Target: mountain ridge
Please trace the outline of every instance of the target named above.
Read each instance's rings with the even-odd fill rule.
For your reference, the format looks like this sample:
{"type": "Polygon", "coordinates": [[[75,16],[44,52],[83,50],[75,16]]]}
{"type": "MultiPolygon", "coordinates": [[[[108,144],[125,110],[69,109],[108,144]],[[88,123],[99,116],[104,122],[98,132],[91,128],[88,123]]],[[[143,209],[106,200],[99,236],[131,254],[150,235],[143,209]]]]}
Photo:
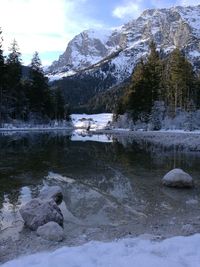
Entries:
{"type": "Polygon", "coordinates": [[[112,92],[116,92],[115,87],[122,88],[124,83],[129,80],[137,63],[143,58],[146,59],[150,51],[149,44],[154,41],[158,49],[164,57],[171,53],[177,47],[182,50],[186,57],[193,64],[195,71],[200,71],[200,5],[193,7],[175,7],[168,9],[150,9],[143,12],[136,20],[132,20],[120,27],[111,31],[88,30],[78,35],[70,41],[65,52],[61,57],[62,60],[55,62],[49,69],[48,76],[52,85],[60,87],[64,93],[66,103],[70,104],[74,112],[84,111],[87,105],[93,101],[97,103],[99,101],[98,97],[105,93],[110,89],[112,89],[108,94],[110,98],[112,92]],[[105,31],[107,35],[104,36],[105,31]]]}
{"type": "MultiPolygon", "coordinates": [[[[136,20],[132,20],[122,26],[115,29],[97,30],[91,29],[83,32],[75,36],[69,43],[64,53],[60,56],[58,61],[54,61],[47,71],[50,78],[60,78],[74,75],[78,72],[90,69],[108,61],[114,53],[119,54],[111,60],[111,65],[120,66],[119,70],[123,72],[126,78],[131,74],[136,63],[140,58],[148,54],[148,43],[153,39],[159,49],[163,49],[167,53],[177,47],[184,50],[188,58],[192,63],[196,64],[200,57],[200,47],[199,43],[200,35],[200,5],[192,7],[183,7],[179,6],[170,8],[158,9],[149,9],[144,11],[136,20]]],[[[119,82],[122,80],[118,77],[119,82]]],[[[118,74],[116,70],[116,75],[118,74]]]]}

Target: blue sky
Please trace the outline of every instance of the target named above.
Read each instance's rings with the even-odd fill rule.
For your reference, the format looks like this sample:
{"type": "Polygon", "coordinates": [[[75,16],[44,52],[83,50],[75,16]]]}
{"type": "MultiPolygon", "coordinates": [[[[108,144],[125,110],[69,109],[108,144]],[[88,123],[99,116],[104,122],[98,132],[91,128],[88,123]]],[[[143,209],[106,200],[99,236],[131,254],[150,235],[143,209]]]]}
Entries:
{"type": "Polygon", "coordinates": [[[93,28],[102,28],[119,26],[128,21],[140,15],[142,11],[148,8],[159,8],[180,5],[196,5],[200,4],[200,0],[126,0],[0,0],[1,11],[0,20],[0,26],[3,31],[5,53],[7,53],[10,44],[14,38],[18,41],[24,64],[29,64],[34,51],[38,51],[42,60],[43,65],[47,65],[58,58],[60,54],[64,52],[69,41],[77,34],[86,29],[93,28]]]}

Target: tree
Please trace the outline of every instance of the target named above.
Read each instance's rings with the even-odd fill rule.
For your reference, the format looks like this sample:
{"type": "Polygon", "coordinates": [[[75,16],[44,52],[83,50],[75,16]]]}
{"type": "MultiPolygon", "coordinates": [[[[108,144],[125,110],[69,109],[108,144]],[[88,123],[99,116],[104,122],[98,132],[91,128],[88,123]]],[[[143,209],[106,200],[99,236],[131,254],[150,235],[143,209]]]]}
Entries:
{"type": "Polygon", "coordinates": [[[31,85],[29,91],[29,96],[30,108],[31,112],[36,113],[40,116],[44,118],[44,116],[48,116],[50,119],[53,115],[52,98],[48,83],[48,80],[44,75],[40,58],[38,52],[35,52],[32,59],[30,66],[30,73],[31,85]]]}
{"type": "Polygon", "coordinates": [[[54,112],[53,117],[54,119],[59,120],[65,119],[65,104],[63,94],[60,88],[52,88],[53,102],[53,108],[54,112]]]}
{"type": "Polygon", "coordinates": [[[2,46],[3,38],[1,35],[2,35],[2,31],[0,27],[0,125],[2,121],[3,106],[4,96],[4,76],[5,72],[4,70],[5,68],[4,59],[2,46]]]}
{"type": "Polygon", "coordinates": [[[20,114],[21,109],[23,105],[24,99],[25,97],[23,89],[21,86],[22,71],[21,54],[19,51],[19,48],[17,43],[15,39],[14,39],[9,50],[10,52],[7,57],[6,62],[6,75],[5,80],[6,78],[7,101],[7,107],[8,107],[7,111],[9,115],[13,118],[17,118],[20,114]]]}
{"type": "Polygon", "coordinates": [[[194,82],[194,74],[192,66],[178,48],[176,48],[170,55],[166,63],[165,70],[166,88],[165,93],[166,91],[165,99],[167,103],[171,110],[172,116],[175,116],[178,107],[184,110],[188,109],[187,108],[187,103],[189,103],[191,99],[193,94],[194,82]]]}
{"type": "Polygon", "coordinates": [[[9,79],[11,84],[14,85],[18,84],[21,78],[22,70],[22,65],[21,54],[19,50],[19,47],[15,39],[14,39],[12,43],[11,42],[11,46],[9,49],[10,53],[8,55],[6,62],[8,67],[9,75],[9,79]]]}
{"type": "Polygon", "coordinates": [[[134,120],[140,119],[147,122],[149,119],[152,107],[155,101],[159,100],[161,98],[162,80],[162,64],[160,59],[159,54],[156,50],[156,45],[152,41],[150,44],[150,54],[145,63],[142,59],[136,67],[134,71],[132,76],[131,83],[123,99],[123,103],[124,109],[129,111],[131,113],[134,120]]]}

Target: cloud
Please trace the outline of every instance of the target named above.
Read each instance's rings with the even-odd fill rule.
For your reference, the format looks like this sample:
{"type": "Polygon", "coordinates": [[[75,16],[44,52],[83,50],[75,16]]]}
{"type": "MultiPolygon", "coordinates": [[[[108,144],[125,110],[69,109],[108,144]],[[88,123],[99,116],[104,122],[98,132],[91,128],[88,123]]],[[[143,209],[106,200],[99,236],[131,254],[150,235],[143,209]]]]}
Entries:
{"type": "Polygon", "coordinates": [[[67,44],[73,37],[84,29],[90,28],[91,26],[95,27],[100,25],[95,21],[89,20],[89,19],[77,14],[77,10],[80,5],[84,5],[88,0],[0,0],[1,11],[0,20],[0,26],[3,31],[5,53],[8,53],[8,48],[15,37],[19,45],[22,55],[24,55],[23,60],[26,65],[30,62],[30,58],[34,51],[38,51],[41,54],[47,52],[53,52],[57,51],[57,54],[62,53],[66,48],[67,44]]]}
{"type": "Polygon", "coordinates": [[[191,0],[180,0],[182,1],[178,1],[180,5],[188,6],[192,6],[191,5],[193,6],[196,5],[200,5],[200,0],[192,0],[192,2],[191,4],[191,0]]]}
{"type": "Polygon", "coordinates": [[[123,20],[125,19],[127,20],[131,18],[135,18],[139,16],[142,12],[144,10],[148,8],[160,8],[176,6],[180,5],[185,6],[187,6],[192,5],[192,6],[200,4],[200,0],[193,0],[191,4],[191,0],[122,0],[120,4],[115,7],[112,12],[113,16],[123,20]]]}
{"type": "Polygon", "coordinates": [[[114,8],[113,13],[112,11],[113,16],[118,18],[123,19],[127,17],[135,17],[139,15],[141,11],[140,4],[141,1],[129,1],[125,3],[114,8]]]}

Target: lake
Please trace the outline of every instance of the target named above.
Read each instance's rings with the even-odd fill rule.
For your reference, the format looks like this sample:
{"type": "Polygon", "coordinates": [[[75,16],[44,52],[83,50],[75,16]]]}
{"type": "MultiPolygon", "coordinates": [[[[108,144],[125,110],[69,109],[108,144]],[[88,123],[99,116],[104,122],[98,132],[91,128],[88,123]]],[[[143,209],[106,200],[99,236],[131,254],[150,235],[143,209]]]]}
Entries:
{"type": "MultiPolygon", "coordinates": [[[[23,225],[18,211],[19,207],[38,195],[41,189],[46,185],[61,185],[64,196],[64,200],[60,207],[64,215],[64,228],[66,235],[65,244],[70,245],[81,244],[91,240],[112,240],[127,236],[136,236],[147,233],[155,235],[161,238],[177,235],[185,235],[200,231],[200,209],[199,205],[200,199],[200,153],[186,152],[175,149],[160,148],[147,143],[127,142],[126,136],[118,138],[111,135],[98,135],[92,136],[73,134],[63,131],[58,132],[6,133],[0,133],[0,230],[1,240],[13,240],[4,242],[9,254],[9,245],[16,254],[20,254],[18,246],[30,243],[29,239],[32,238],[32,245],[27,245],[32,252],[37,250],[37,236],[22,227],[23,225]],[[175,167],[182,168],[193,176],[195,183],[195,189],[174,189],[166,188],[161,185],[161,180],[165,173],[175,167]]],[[[42,249],[55,246],[44,243],[40,245],[42,249]]]]}

